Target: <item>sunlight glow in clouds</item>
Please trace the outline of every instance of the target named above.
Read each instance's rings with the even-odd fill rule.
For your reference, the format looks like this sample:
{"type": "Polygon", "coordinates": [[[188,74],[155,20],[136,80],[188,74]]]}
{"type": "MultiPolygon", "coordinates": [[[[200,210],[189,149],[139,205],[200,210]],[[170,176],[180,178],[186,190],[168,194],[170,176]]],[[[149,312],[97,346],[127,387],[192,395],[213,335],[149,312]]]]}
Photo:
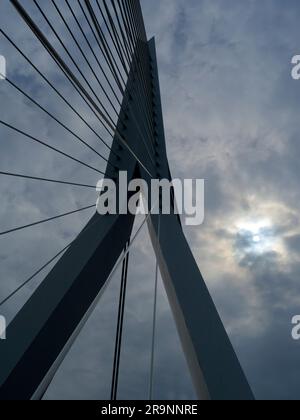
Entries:
{"type": "Polygon", "coordinates": [[[257,220],[252,219],[241,221],[237,223],[237,235],[241,238],[245,239],[245,246],[244,250],[252,253],[259,254],[263,254],[267,252],[275,251],[277,247],[278,240],[275,235],[272,223],[270,219],[259,219],[257,220]]]}
{"type": "Polygon", "coordinates": [[[246,231],[251,232],[254,236],[259,235],[260,232],[264,229],[271,228],[272,224],[271,220],[267,219],[263,219],[259,220],[246,220],[240,221],[237,223],[237,227],[239,231],[246,231]]]}

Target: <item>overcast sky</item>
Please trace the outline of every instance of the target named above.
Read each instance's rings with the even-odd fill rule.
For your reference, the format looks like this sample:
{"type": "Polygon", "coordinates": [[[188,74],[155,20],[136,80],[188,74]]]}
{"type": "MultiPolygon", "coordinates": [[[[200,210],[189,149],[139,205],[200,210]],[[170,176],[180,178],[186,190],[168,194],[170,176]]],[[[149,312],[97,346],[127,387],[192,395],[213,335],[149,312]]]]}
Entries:
{"type": "MultiPolygon", "coordinates": [[[[299,130],[300,84],[291,78],[291,57],[300,53],[299,2],[274,0],[143,0],[142,4],[148,35],[156,37],[168,154],[173,177],[204,178],[206,182],[206,218],[203,226],[186,229],[186,234],[194,254],[256,397],[275,399],[300,399],[300,343],[291,339],[291,318],[300,312],[300,232],[299,215],[300,199],[299,130]]],[[[47,394],[47,398],[98,399],[109,397],[116,318],[116,310],[120,273],[116,273],[110,287],[62,366],[47,394]]],[[[155,259],[145,230],[132,252],[129,276],[128,305],[126,311],[126,337],[123,350],[120,383],[120,398],[147,398],[150,362],[151,319],[155,266],[155,259]]],[[[16,234],[0,238],[0,295],[6,295],[75,237],[93,212],[88,212],[16,234]]],[[[0,208],[1,230],[92,204],[96,198],[95,191],[64,186],[59,187],[0,177],[1,204],[0,208]]],[[[0,127],[1,150],[0,169],[96,184],[99,174],[52,154],[5,128],[0,127]]],[[[195,398],[193,389],[164,292],[160,284],[155,380],[155,398],[195,398]]],[[[81,145],[5,83],[0,81],[0,117],[102,169],[106,166],[96,156],[81,145]]],[[[24,61],[0,34],[0,51],[7,59],[8,75],[103,153],[108,153],[92,134],[24,61]]],[[[91,122],[95,123],[90,114],[14,11],[8,0],[1,0],[0,27],[9,33],[34,61],[82,111],[91,122]]],[[[10,318],[43,278],[44,273],[26,291],[0,310],[10,318]]],[[[23,4],[31,10],[54,42],[56,41],[30,0],[23,0],[23,4]]],[[[49,6],[49,17],[54,19],[54,10],[49,6]]]]}

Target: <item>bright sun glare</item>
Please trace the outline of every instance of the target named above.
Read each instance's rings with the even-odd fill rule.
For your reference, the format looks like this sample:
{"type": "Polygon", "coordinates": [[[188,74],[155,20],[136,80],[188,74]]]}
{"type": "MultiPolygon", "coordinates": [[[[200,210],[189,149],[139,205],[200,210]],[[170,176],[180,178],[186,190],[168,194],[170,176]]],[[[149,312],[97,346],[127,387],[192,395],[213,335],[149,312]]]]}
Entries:
{"type": "Polygon", "coordinates": [[[248,239],[249,243],[248,249],[255,253],[260,254],[267,252],[273,249],[275,246],[276,239],[272,228],[272,224],[270,220],[266,219],[255,220],[245,220],[238,222],[236,226],[237,230],[237,234],[248,239]]]}

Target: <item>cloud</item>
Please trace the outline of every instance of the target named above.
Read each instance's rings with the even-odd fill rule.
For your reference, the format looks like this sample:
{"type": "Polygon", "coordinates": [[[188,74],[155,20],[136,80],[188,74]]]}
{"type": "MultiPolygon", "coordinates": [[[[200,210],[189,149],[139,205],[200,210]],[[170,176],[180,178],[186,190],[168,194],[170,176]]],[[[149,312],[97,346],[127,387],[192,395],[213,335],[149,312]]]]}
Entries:
{"type": "MultiPolygon", "coordinates": [[[[279,0],[242,2],[231,0],[184,0],[144,1],[142,5],[149,36],[155,34],[156,38],[169,160],[173,177],[206,178],[206,219],[204,225],[196,229],[186,229],[186,235],[224,323],[255,393],[258,398],[299,398],[299,345],[291,340],[291,319],[299,310],[299,191],[298,136],[300,89],[290,76],[290,59],[298,52],[299,28],[297,17],[300,11],[298,2],[293,0],[283,7],[279,0]],[[267,219],[271,226],[252,231],[249,227],[267,219]]],[[[117,277],[58,375],[48,394],[48,398],[108,398],[115,318],[112,308],[118,293],[117,277]]],[[[150,243],[141,241],[131,276],[135,285],[130,291],[127,330],[121,391],[122,396],[135,395],[139,398],[147,396],[147,351],[150,333],[153,259],[149,254],[150,243]]],[[[35,269],[37,261],[49,258],[82,228],[89,216],[77,215],[66,220],[9,238],[0,241],[1,279],[0,293],[4,295],[35,269]]],[[[1,178],[1,218],[3,229],[85,205],[96,198],[93,191],[37,185],[1,178]]],[[[17,169],[22,172],[96,184],[99,175],[55,156],[1,127],[1,149],[0,162],[2,170],[17,169]]],[[[194,396],[166,300],[161,289],[157,365],[157,397],[188,398],[194,396]]],[[[12,95],[12,89],[0,82],[1,102],[1,118],[11,122],[94,165],[104,169],[104,164],[19,95],[12,95]]],[[[0,53],[7,57],[9,75],[101,152],[108,153],[91,132],[1,37],[0,53]]],[[[103,131],[84,104],[19,19],[10,4],[5,2],[0,18],[0,25],[23,47],[33,60],[59,87],[63,93],[102,135],[103,131]]],[[[57,48],[61,47],[31,2],[25,1],[26,5],[40,21],[57,48]]],[[[34,289],[30,288],[11,305],[5,309],[11,316],[34,289]]],[[[72,45],[68,34],[64,31],[64,37],[76,59],[82,63],[82,58],[72,45]]],[[[49,6],[49,16],[58,29],[62,27],[49,6]]]]}

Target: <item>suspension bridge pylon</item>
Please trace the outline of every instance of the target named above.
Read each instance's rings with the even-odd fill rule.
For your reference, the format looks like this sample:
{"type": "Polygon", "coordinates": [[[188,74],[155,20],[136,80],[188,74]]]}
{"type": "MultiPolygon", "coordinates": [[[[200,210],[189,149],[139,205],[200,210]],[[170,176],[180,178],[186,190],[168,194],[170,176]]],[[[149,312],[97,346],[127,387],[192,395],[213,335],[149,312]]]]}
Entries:
{"type": "MultiPolygon", "coordinates": [[[[11,322],[7,330],[7,339],[0,342],[0,400],[26,400],[42,398],[63,360],[95,306],[105,291],[110,275],[131,236],[135,218],[132,214],[122,214],[101,216],[96,213],[11,322]]],[[[148,226],[152,243],[182,345],[199,399],[218,400],[253,400],[253,394],[188,244],[179,217],[175,214],[149,215],[148,226]]],[[[167,155],[156,52],[155,39],[147,40],[139,1],[128,0],[129,10],[126,20],[133,23],[132,30],[127,24],[127,30],[139,33],[138,41],[135,46],[121,107],[105,177],[118,181],[118,172],[127,171],[129,181],[138,176],[150,184],[152,179],[172,179],[167,155]]],[[[30,19],[17,0],[13,4],[31,29],[35,29],[30,19]]],[[[86,6],[97,33],[99,29],[88,0],[86,6]]],[[[129,51],[129,42],[124,42],[124,51],[129,51]]],[[[120,40],[116,49],[122,51],[120,40]]],[[[94,103],[89,101],[99,114],[94,103]]]]}

